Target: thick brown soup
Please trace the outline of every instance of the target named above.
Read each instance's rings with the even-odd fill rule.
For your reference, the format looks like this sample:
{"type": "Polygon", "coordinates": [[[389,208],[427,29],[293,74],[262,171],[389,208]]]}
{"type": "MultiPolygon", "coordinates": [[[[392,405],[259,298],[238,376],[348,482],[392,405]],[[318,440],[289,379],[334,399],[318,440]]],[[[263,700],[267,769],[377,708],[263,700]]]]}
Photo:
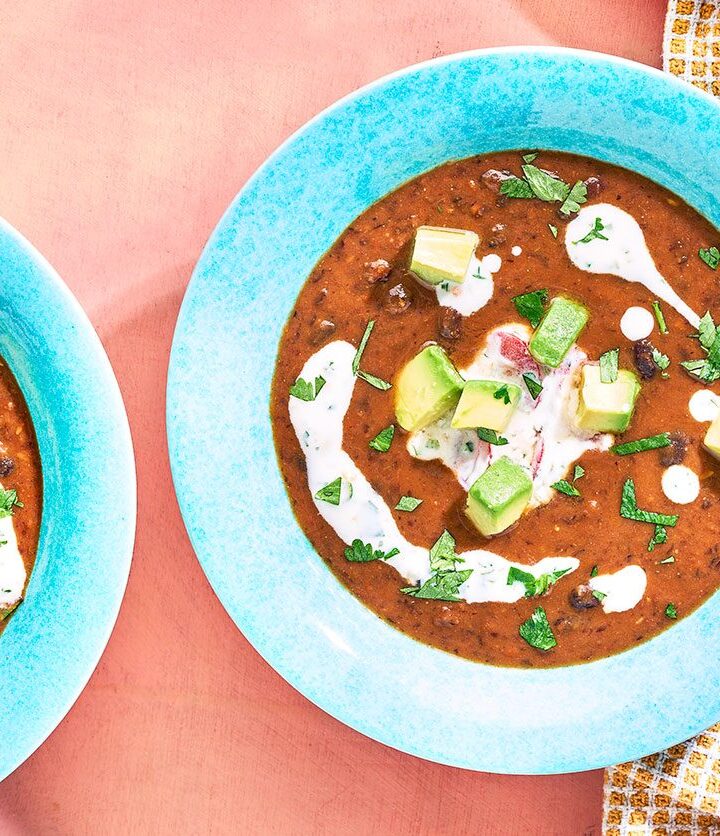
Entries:
{"type": "MultiPolygon", "coordinates": [[[[702,445],[711,417],[695,421],[689,410],[689,398],[701,389],[719,390],[693,378],[680,362],[706,359],[705,374],[712,378],[715,367],[711,332],[703,349],[692,326],[673,306],[642,284],[577,267],[564,238],[568,224],[583,224],[572,252],[601,252],[600,245],[616,246],[622,224],[592,207],[616,206],[636,220],[657,270],[692,310],[720,314],[713,247],[720,243],[717,230],[677,197],[635,173],[584,158],[542,151],[524,175],[521,152],[507,152],[448,163],[400,187],[357,218],[316,266],[300,293],[280,344],[271,405],[278,457],[294,512],[313,545],[339,579],[380,617],[419,640],[463,657],[494,664],[533,667],[582,662],[620,651],[650,638],[693,610],[720,586],[720,464],[702,445]],[[484,537],[465,512],[468,490],[441,460],[414,458],[396,412],[401,370],[431,341],[442,347],[458,371],[469,368],[494,329],[526,328],[528,340],[535,328],[517,309],[512,297],[544,289],[541,314],[560,296],[585,306],[590,316],[567,357],[588,355],[572,372],[574,392],[582,385],[581,368],[618,348],[620,374],[633,372],[641,386],[628,429],[609,438],[604,449],[587,449],[560,474],[566,485],[550,489],[551,501],[527,507],[518,521],[493,537],[484,537]],[[329,514],[342,514],[348,490],[315,501],[308,485],[308,465],[289,415],[290,401],[319,405],[334,394],[331,378],[311,402],[288,395],[310,357],[338,340],[358,346],[369,320],[376,322],[360,360],[360,369],[394,385],[388,391],[358,377],[343,426],[342,447],[389,508],[403,538],[426,553],[446,530],[456,539],[457,564],[437,567],[432,581],[447,599],[466,597],[442,572],[463,570],[462,554],[481,548],[525,567],[545,557],[578,559],[578,566],[536,587],[517,585],[517,601],[434,600],[408,593],[420,587],[383,559],[372,559],[376,543],[361,560],[347,559],[348,525],[343,540],[319,512],[330,502],[329,514]],[[490,300],[467,317],[439,304],[438,294],[409,270],[417,228],[425,226],[470,230],[478,235],[477,259],[496,254],[501,258],[490,300]],[[668,334],[656,324],[645,343],[623,335],[619,322],[630,306],[651,307],[659,299],[668,334]],[[565,204],[562,187],[541,199],[529,187],[534,168],[570,185],[585,180],[578,205],[565,204]],[[623,610],[631,590],[610,588],[617,572],[631,565],[647,578],[639,599],[623,610]],[[632,479],[637,503],[626,497],[626,507],[667,515],[664,526],[621,515],[621,495],[628,479],[632,479]],[[608,445],[670,433],[663,446],[623,456],[609,450],[608,445]],[[519,627],[540,609],[556,644],[522,636],[519,627]],[[699,494],[685,505],[673,502],[684,481],[699,477],[699,494]],[[387,452],[373,448],[369,442],[392,424],[395,432],[387,452]],[[403,495],[423,500],[413,511],[393,510],[403,495]],[[660,481],[671,465],[681,485],[674,492],[660,481]]],[[[27,560],[35,550],[40,502],[39,466],[27,414],[7,371],[3,370],[1,442],[17,467],[2,485],[16,487],[26,505],[15,517],[27,560]]],[[[505,371],[522,388],[523,410],[536,408],[519,373],[535,366],[524,339],[518,368],[505,371]]],[[[616,381],[611,354],[602,360],[601,398],[616,381]]],[[[503,454],[502,444],[490,444],[479,434],[476,451],[496,462],[503,454]]],[[[537,377],[550,393],[552,369],[539,362],[537,377]]],[[[497,589],[508,586],[506,569],[497,589]]],[[[558,401],[556,410],[575,408],[558,401]]],[[[602,445],[597,433],[588,444],[602,445]]]]}
{"type": "Polygon", "coordinates": [[[35,560],[40,528],[42,504],[42,478],[40,460],[35,434],[23,396],[11,372],[4,361],[0,360],[0,486],[0,529],[2,534],[0,541],[0,631],[21,602],[35,560]]]}

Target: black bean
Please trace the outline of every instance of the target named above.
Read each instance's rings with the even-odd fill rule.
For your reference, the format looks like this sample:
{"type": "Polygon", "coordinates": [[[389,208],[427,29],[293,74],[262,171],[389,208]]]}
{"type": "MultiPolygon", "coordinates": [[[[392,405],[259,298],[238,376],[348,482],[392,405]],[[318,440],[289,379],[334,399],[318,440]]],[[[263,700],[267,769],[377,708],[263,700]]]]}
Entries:
{"type": "Polygon", "coordinates": [[[316,346],[321,344],[331,337],[335,331],[336,327],[335,323],[324,319],[319,322],[314,323],[310,332],[309,341],[311,345],[316,346]]]}
{"type": "Polygon", "coordinates": [[[411,292],[404,284],[400,282],[389,289],[383,302],[383,306],[388,313],[395,315],[403,313],[412,305],[413,299],[411,292]]]}
{"type": "Polygon", "coordinates": [[[582,610],[593,608],[598,606],[600,602],[593,594],[592,588],[587,584],[581,584],[572,590],[569,596],[569,602],[575,609],[582,610]]]}
{"type": "Polygon", "coordinates": [[[604,188],[602,181],[598,176],[589,176],[584,182],[587,189],[587,198],[590,199],[597,197],[604,188]]]}
{"type": "Polygon", "coordinates": [[[452,340],[456,340],[460,338],[462,331],[462,316],[458,311],[452,308],[445,307],[441,307],[439,317],[439,335],[443,338],[452,340]]]}
{"type": "Polygon", "coordinates": [[[643,379],[651,379],[656,373],[657,367],[653,359],[653,347],[649,340],[645,339],[633,342],[633,357],[635,366],[643,379]]]}
{"type": "Polygon", "coordinates": [[[384,259],[379,259],[365,264],[365,273],[364,273],[366,280],[369,284],[374,284],[380,281],[386,281],[392,269],[390,264],[384,259]]]}
{"type": "Polygon", "coordinates": [[[514,176],[510,171],[504,170],[489,169],[481,175],[482,183],[491,191],[498,194],[503,181],[513,178],[514,176]]]}
{"type": "Polygon", "coordinates": [[[4,477],[9,475],[14,469],[15,465],[14,460],[8,457],[2,457],[0,460],[0,477],[4,477]]]}
{"type": "Polygon", "coordinates": [[[685,457],[690,441],[689,437],[681,431],[674,431],[669,434],[670,441],[670,445],[660,449],[660,462],[665,467],[681,464],[685,457]]]}

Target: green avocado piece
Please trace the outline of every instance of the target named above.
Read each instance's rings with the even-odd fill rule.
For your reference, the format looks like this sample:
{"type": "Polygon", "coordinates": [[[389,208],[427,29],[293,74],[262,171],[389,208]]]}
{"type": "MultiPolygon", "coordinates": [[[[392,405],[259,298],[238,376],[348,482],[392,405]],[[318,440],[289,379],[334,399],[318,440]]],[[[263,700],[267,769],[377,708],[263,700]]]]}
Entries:
{"type": "Polygon", "coordinates": [[[704,437],[703,444],[707,451],[716,458],[720,459],[720,415],[718,415],[710,425],[704,437]]]}
{"type": "Polygon", "coordinates": [[[420,226],[416,232],[410,270],[427,283],[435,285],[444,281],[463,282],[473,255],[479,243],[479,235],[469,230],[455,229],[440,227],[420,226]]]}
{"type": "Polygon", "coordinates": [[[467,497],[466,514],[481,534],[489,536],[502,532],[518,520],[529,503],[532,492],[532,481],[526,470],[506,457],[502,457],[489,466],[471,487],[467,497]]]}
{"type": "Polygon", "coordinates": [[[589,316],[587,309],[579,303],[561,296],[553,299],[538,327],[531,338],[529,345],[529,351],[538,362],[553,368],[558,367],[586,324],[589,316]]]}
{"type": "Polygon", "coordinates": [[[463,389],[464,381],[442,347],[434,344],[425,348],[404,366],[396,378],[394,389],[395,395],[395,412],[397,421],[403,429],[410,431],[420,430],[430,424],[456,405],[463,389]]]}
{"type": "Polygon", "coordinates": [[[575,421],[578,427],[589,432],[602,432],[621,433],[627,429],[632,417],[637,397],[641,388],[638,378],[633,372],[623,369],[619,370],[617,378],[613,383],[602,383],[599,365],[587,363],[581,368],[577,408],[575,421]]]}
{"type": "Polygon", "coordinates": [[[500,432],[506,428],[522,394],[520,387],[512,383],[487,380],[471,380],[466,382],[451,421],[452,428],[462,429],[482,427],[500,432]]]}

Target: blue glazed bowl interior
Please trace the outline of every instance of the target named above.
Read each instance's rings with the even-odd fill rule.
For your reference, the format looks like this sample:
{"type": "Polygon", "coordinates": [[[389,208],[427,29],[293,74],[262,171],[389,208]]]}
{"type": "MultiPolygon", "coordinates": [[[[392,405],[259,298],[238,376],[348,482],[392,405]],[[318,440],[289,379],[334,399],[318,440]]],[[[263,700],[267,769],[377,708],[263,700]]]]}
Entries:
{"type": "Polygon", "coordinates": [[[129,572],[135,526],[135,468],[127,419],[114,375],[95,332],[74,298],[44,259],[10,226],[0,221],[0,354],[9,363],[28,404],[38,440],[43,472],[43,514],[37,558],[24,601],[0,637],[0,725],[0,779],[4,778],[49,735],[81,692],[100,657],[115,621],[129,572]]]}
{"type": "Polygon", "coordinates": [[[588,769],[650,753],[689,736],[720,718],[720,596],[716,594],[700,609],[652,641],[622,654],[589,664],[550,670],[501,669],[472,663],[419,644],[379,620],[341,586],[313,550],[294,520],[275,459],[267,405],[278,341],[299,289],[316,261],[360,212],[401,183],[448,160],[504,149],[544,148],[583,154],[635,170],[676,192],[718,226],[720,209],[712,191],[720,180],[720,123],[718,107],[709,97],[656,71],[608,56],[557,49],[513,49],[461,54],[413,67],[360,90],[322,113],[284,144],[251,179],[228,209],[203,253],[184,301],[173,346],[168,387],[168,429],[174,480],[187,527],[206,574],[233,619],[262,655],[298,690],[341,721],[391,746],[437,761],[486,771],[544,773],[588,769]],[[213,507],[212,517],[197,512],[200,507],[213,507]]]}

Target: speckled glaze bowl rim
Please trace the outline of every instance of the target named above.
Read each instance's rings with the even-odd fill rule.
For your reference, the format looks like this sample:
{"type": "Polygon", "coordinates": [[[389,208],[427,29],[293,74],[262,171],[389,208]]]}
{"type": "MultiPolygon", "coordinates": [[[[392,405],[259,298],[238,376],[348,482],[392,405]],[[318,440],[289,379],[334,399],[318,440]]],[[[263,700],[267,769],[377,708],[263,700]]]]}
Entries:
{"type": "MultiPolygon", "coordinates": [[[[216,535],[194,512],[206,491],[202,473],[191,472],[194,421],[209,417],[199,402],[216,386],[232,392],[234,362],[244,371],[247,356],[231,354],[241,336],[229,328],[222,347],[216,337],[224,324],[218,312],[238,292],[249,311],[255,299],[248,282],[226,289],[241,266],[229,250],[242,234],[266,256],[247,224],[254,212],[263,218],[257,195],[287,188],[277,184],[292,158],[331,121],[340,126],[350,109],[361,119],[386,96],[394,107],[395,97],[429,74],[434,78],[516,61],[535,79],[552,68],[578,73],[591,85],[615,73],[629,96],[662,92],[662,97],[644,102],[630,98],[631,107],[656,106],[665,95],[686,107],[674,127],[678,132],[689,113],[701,112],[720,127],[720,107],[710,96],[656,69],[614,56],[565,48],[520,46],[464,52],[423,62],[382,77],[338,100],[296,131],[254,173],[225,212],[203,251],[187,290],[176,326],[168,376],[167,419],[171,467],[181,512],[201,566],[224,607],[251,644],[291,685],[336,719],[370,737],[405,752],[437,762],[472,769],[505,773],[547,774],[592,769],[646,755],[691,736],[720,719],[720,658],[713,621],[720,613],[720,593],[716,593],[703,606],[654,639],[621,654],[582,665],[542,670],[495,668],[461,660],[413,641],[378,619],[336,582],[294,523],[280,477],[266,474],[269,461],[263,454],[264,473],[249,460],[244,467],[222,469],[219,443],[206,474],[217,468],[228,480],[221,493],[225,499],[245,480],[253,487],[242,495],[250,500],[252,514],[234,514],[234,525],[249,536],[262,536],[262,502],[270,503],[279,520],[284,554],[299,555],[307,582],[302,601],[307,606],[329,601],[315,587],[330,587],[364,654],[357,666],[346,659],[358,646],[343,646],[342,621],[325,625],[325,633],[304,634],[302,648],[273,626],[275,600],[264,588],[257,598],[226,557],[232,526],[216,535]],[[456,688],[456,704],[472,714],[451,728],[427,694],[448,686],[456,688]],[[416,666],[414,675],[397,686],[390,674],[401,676],[393,651],[416,666]],[[207,362],[205,384],[192,393],[199,355],[207,362]],[[513,706],[534,709],[525,723],[513,721],[508,712],[513,706]],[[587,680],[605,676],[606,692],[599,702],[587,680]],[[212,382],[213,352],[220,355],[216,365],[224,379],[212,382]],[[405,713],[399,717],[392,698],[402,701],[405,713]],[[378,640],[380,666],[370,659],[378,640]],[[378,708],[366,698],[366,689],[383,705],[378,708]],[[333,669],[333,676],[319,676],[318,668],[333,669]],[[260,479],[272,482],[266,491],[260,479]]],[[[613,141],[612,134],[588,135],[588,147],[574,148],[569,140],[544,141],[553,128],[544,127],[511,144],[503,142],[476,152],[544,147],[583,153],[634,169],[671,188],[718,226],[720,213],[703,183],[673,184],[689,161],[675,170],[642,150],[632,159],[633,142],[613,141]]],[[[256,398],[235,414],[239,428],[258,444],[257,427],[270,427],[267,415],[244,421],[251,410],[267,412],[268,380],[263,376],[264,409],[256,398]]],[[[287,626],[309,626],[294,601],[282,603],[287,626]]],[[[396,181],[394,186],[447,159],[470,156],[463,147],[457,155],[446,155],[396,181]]],[[[305,261],[292,281],[295,295],[309,272],[305,261]]],[[[325,250],[359,211],[353,211],[325,242],[325,250]]],[[[222,418],[233,409],[220,398],[212,404],[222,418]]],[[[268,565],[280,572],[288,571],[271,551],[268,565]]],[[[385,189],[359,208],[364,208],[391,189],[385,189]]],[[[661,110],[648,120],[663,121],[661,110]]],[[[619,102],[621,93],[605,90],[619,102]]]]}
{"type": "Polygon", "coordinates": [[[102,344],[81,305],[46,259],[8,222],[0,218],[0,268],[3,272],[2,315],[17,296],[17,308],[0,325],[0,350],[22,389],[36,432],[43,472],[43,509],[36,563],[24,600],[0,638],[0,727],[4,732],[0,751],[0,781],[9,775],[41,745],[63,719],[82,692],[100,660],[115,625],[128,580],[135,535],[136,511],[136,474],[130,430],[118,384],[102,344]]]}

